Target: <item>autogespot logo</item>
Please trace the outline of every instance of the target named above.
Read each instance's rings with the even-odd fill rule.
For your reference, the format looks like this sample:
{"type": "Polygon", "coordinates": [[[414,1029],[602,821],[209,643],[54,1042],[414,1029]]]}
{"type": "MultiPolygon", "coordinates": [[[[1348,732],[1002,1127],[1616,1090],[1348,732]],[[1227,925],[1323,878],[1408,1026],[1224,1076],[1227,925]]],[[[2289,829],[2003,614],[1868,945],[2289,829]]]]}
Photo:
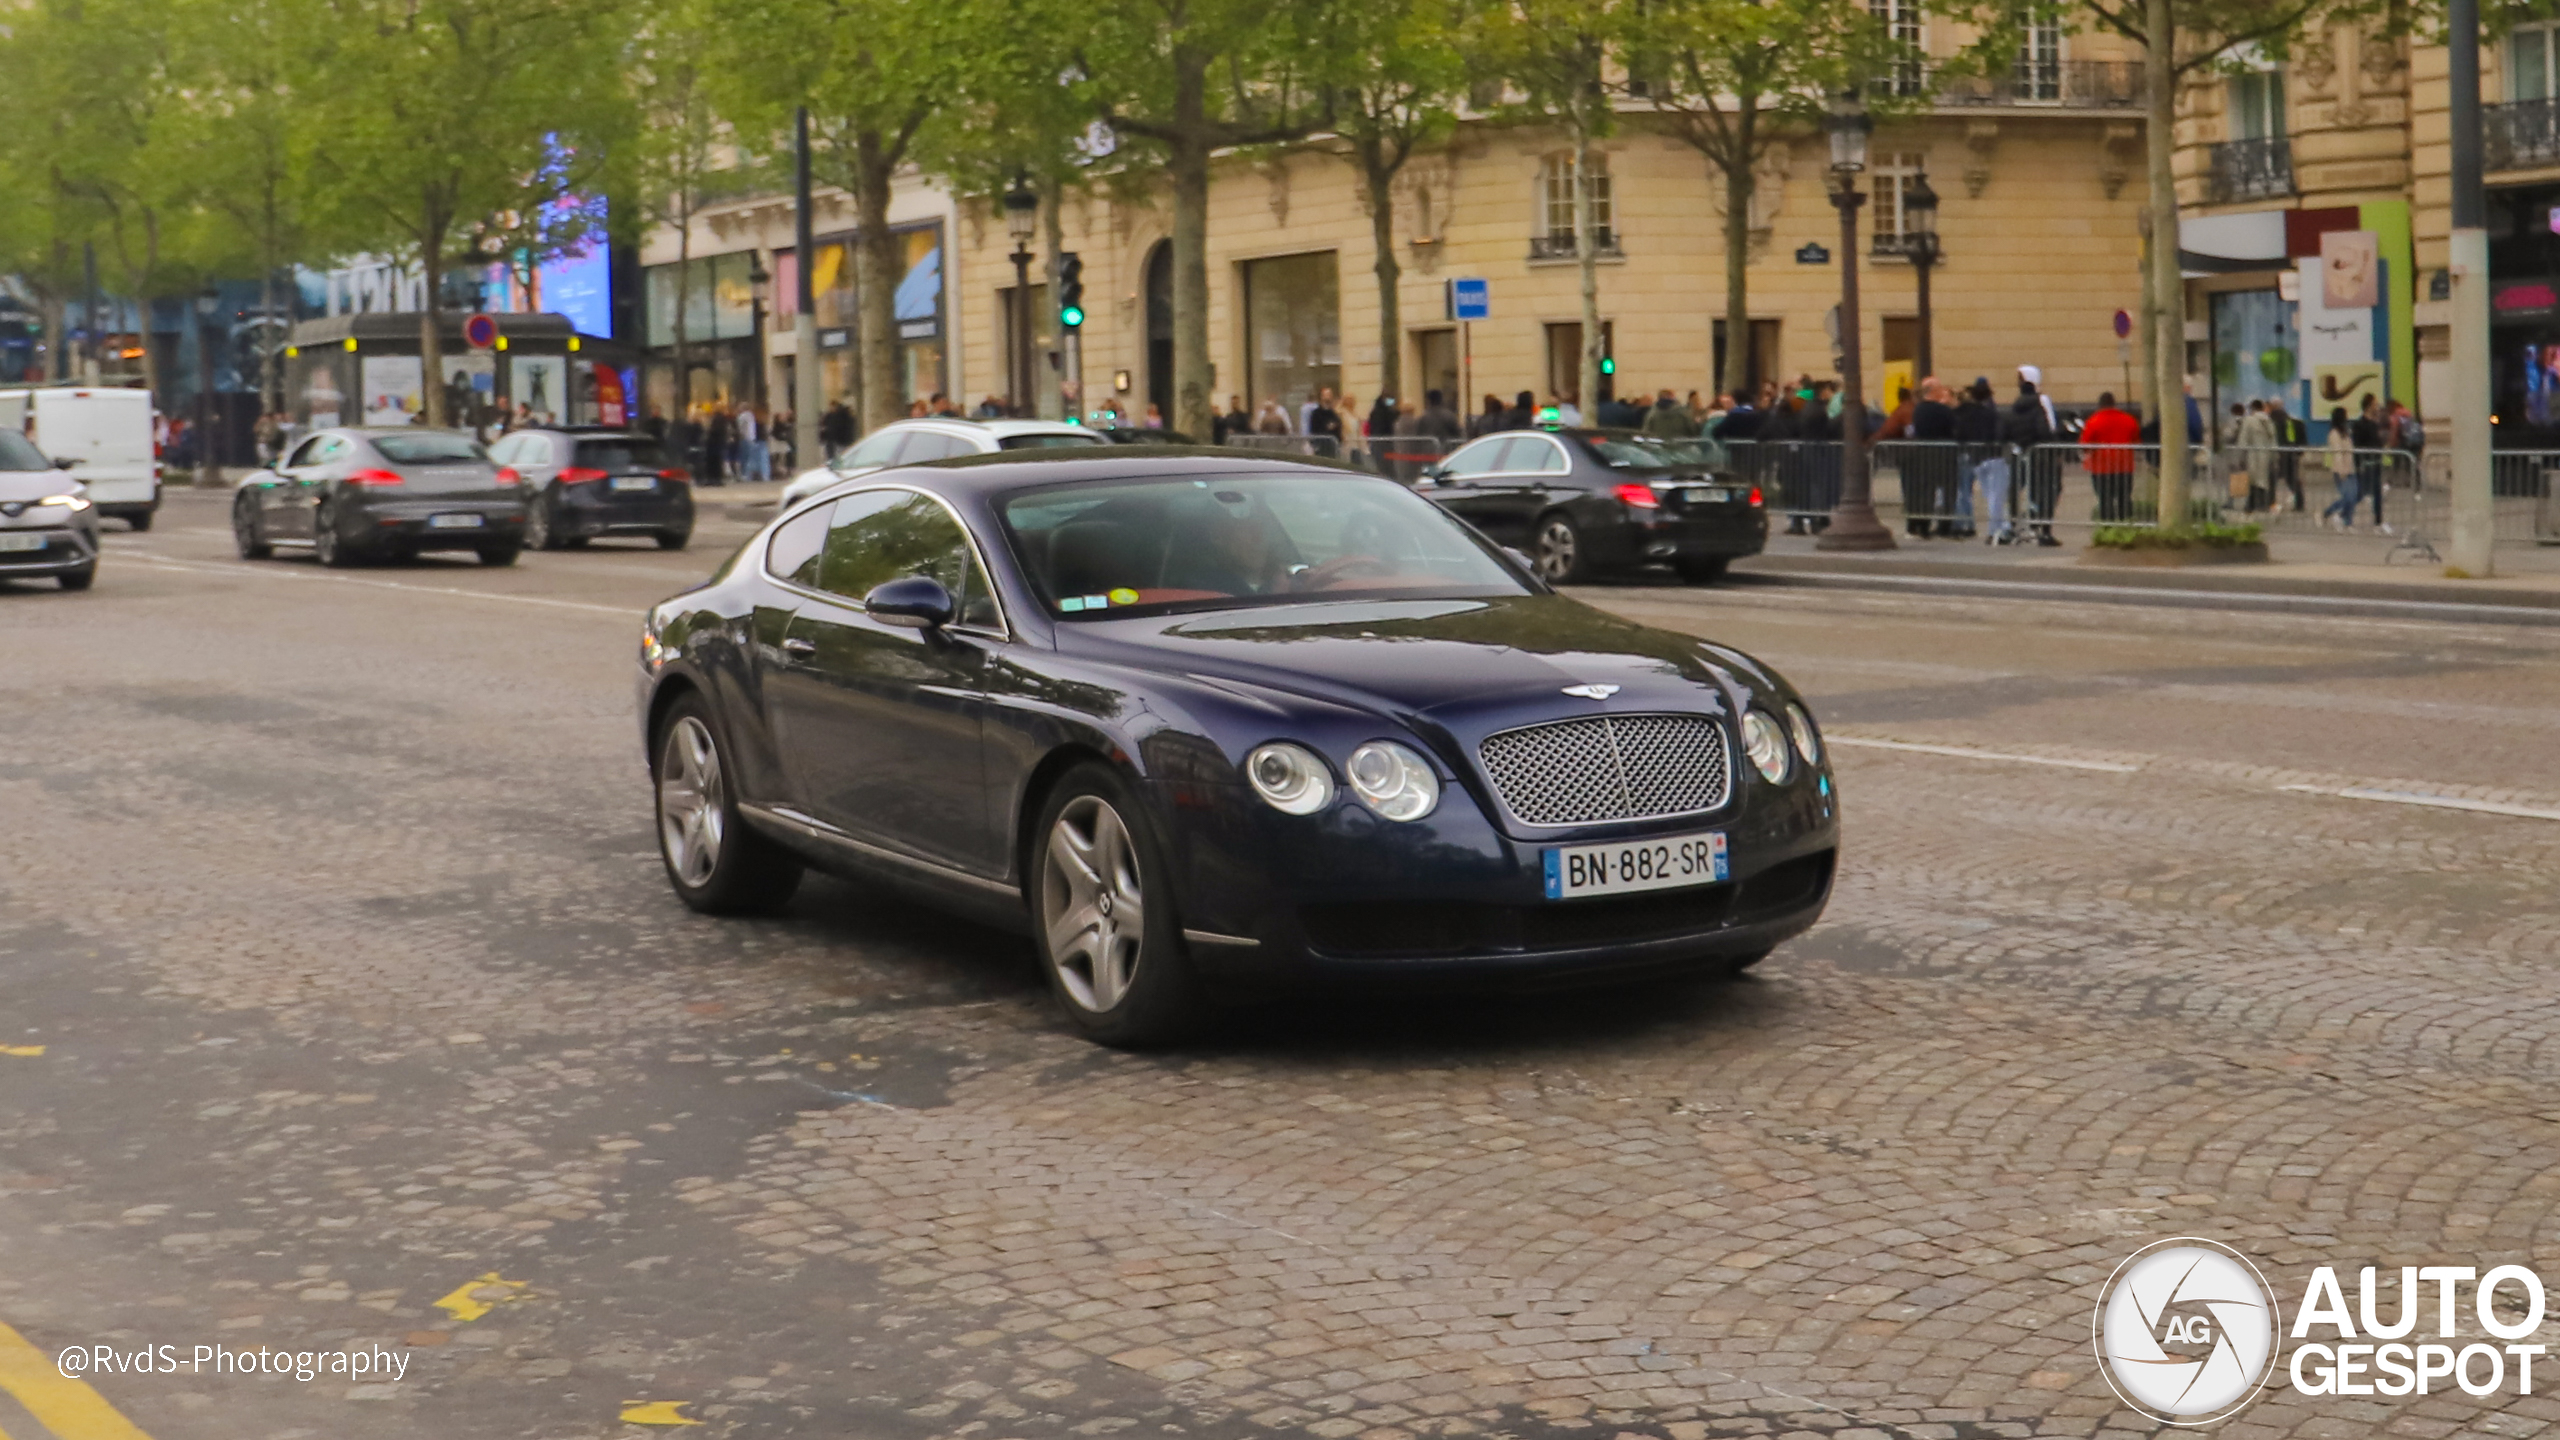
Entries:
{"type": "Polygon", "coordinates": [[[2127,1405],[2156,1420],[2179,1426],[2205,1426],[2235,1413],[2255,1396],[2271,1372],[2281,1320],[2270,1289],[2252,1263],[2227,1246],[2201,1238],[2175,1238],[2140,1249],[2117,1269],[2099,1298],[2093,1327],[2095,1351],[2103,1374],[2127,1405]]]}

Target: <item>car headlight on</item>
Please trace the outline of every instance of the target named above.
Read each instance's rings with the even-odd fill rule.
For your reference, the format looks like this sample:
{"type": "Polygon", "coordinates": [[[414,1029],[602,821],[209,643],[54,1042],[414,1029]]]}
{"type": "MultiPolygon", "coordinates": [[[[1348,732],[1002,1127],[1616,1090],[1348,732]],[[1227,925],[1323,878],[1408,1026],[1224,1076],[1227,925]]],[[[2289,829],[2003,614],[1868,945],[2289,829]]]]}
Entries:
{"type": "Polygon", "coordinates": [[[1256,748],[1246,759],[1245,770],[1250,785],[1268,803],[1285,814],[1306,815],[1322,809],[1333,800],[1334,781],[1323,760],[1305,747],[1287,742],[1272,742],[1256,748]]]}
{"type": "Polygon", "coordinates": [[[1790,703],[1785,710],[1787,727],[1797,752],[1810,767],[1821,763],[1821,745],[1808,712],[1799,704],[1790,703]]]}
{"type": "Polygon", "coordinates": [[[1392,741],[1375,741],[1362,746],[1352,753],[1347,768],[1350,786],[1376,812],[1392,821],[1415,821],[1427,816],[1435,809],[1440,793],[1440,782],[1426,760],[1410,748],[1392,741]]]}
{"type": "Polygon", "coordinates": [[[72,494],[60,494],[39,499],[36,504],[41,507],[59,506],[68,508],[75,512],[91,508],[91,502],[83,496],[72,494]]]}
{"type": "Polygon", "coordinates": [[[1785,780],[1789,767],[1789,743],[1779,723],[1764,711],[1752,708],[1744,717],[1742,728],[1745,750],[1753,765],[1768,782],[1775,784],[1785,780]]]}

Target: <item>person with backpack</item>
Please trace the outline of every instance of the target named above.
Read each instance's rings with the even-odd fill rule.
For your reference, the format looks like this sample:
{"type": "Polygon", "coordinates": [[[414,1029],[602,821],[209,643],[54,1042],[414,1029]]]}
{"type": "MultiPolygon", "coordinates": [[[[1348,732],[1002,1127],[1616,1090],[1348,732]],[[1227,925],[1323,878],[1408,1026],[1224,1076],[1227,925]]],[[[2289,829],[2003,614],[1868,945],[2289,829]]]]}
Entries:
{"type": "Polygon", "coordinates": [[[2033,367],[2021,367],[2018,395],[2001,419],[1999,439],[2010,449],[2013,465],[2027,466],[2027,510],[2036,543],[2042,547],[2057,547],[2062,543],[2053,535],[2052,523],[2059,500],[2061,477],[2057,466],[2036,463],[2035,447],[2051,442],[2055,430],[2036,382],[2025,377],[2033,367]]]}

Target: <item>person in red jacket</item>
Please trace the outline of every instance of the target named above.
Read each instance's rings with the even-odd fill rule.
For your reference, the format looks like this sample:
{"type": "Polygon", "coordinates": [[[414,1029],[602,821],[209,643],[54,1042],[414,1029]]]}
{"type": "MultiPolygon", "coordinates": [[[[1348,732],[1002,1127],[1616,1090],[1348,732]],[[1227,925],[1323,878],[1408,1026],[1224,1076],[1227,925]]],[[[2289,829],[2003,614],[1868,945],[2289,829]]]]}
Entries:
{"type": "Polygon", "coordinates": [[[2099,407],[2085,422],[2080,433],[2084,462],[2097,496],[2097,519],[2102,523],[2125,523],[2132,518],[2131,496],[2140,426],[2131,414],[2117,407],[2112,392],[2102,392],[2098,400],[2099,407]]]}

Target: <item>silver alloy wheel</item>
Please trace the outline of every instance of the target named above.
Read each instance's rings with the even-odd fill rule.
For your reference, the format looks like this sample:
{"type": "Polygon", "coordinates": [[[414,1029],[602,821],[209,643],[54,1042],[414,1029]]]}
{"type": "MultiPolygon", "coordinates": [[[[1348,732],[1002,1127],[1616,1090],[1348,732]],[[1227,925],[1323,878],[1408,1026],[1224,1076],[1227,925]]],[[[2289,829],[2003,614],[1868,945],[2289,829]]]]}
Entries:
{"type": "Polygon", "coordinates": [[[1052,964],[1069,996],[1079,1008],[1095,1014],[1112,1010],[1128,993],[1140,965],[1146,923],[1134,841],[1122,819],[1103,798],[1087,794],[1072,801],[1059,815],[1048,838],[1041,889],[1042,915],[1052,964]]]}
{"type": "Polygon", "coordinates": [[[718,750],[706,726],[697,716],[683,714],[669,730],[659,765],[658,804],[662,843],[670,870],[683,885],[697,889],[708,883],[719,862],[724,837],[725,817],[723,781],[718,750]]]}
{"type": "Polygon", "coordinates": [[[547,497],[538,495],[529,506],[526,522],[525,546],[537,550],[549,550],[553,548],[553,525],[547,497]]]}
{"type": "Polygon", "coordinates": [[[1568,578],[1575,569],[1578,537],[1570,522],[1560,516],[1549,521],[1541,531],[1538,558],[1538,567],[1541,577],[1551,582],[1568,578]]]}
{"type": "Polygon", "coordinates": [[[244,495],[233,507],[233,526],[237,551],[244,558],[254,558],[262,546],[257,531],[257,518],[254,507],[244,495]]]}

